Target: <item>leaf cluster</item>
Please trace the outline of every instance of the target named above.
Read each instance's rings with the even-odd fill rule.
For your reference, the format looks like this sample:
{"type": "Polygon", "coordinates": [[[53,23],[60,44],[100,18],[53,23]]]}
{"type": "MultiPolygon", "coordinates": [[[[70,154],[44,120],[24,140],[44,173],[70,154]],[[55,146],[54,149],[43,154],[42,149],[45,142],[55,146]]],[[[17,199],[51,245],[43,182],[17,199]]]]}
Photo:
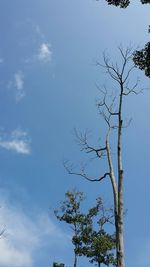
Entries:
{"type": "Polygon", "coordinates": [[[73,231],[72,242],[74,246],[74,251],[75,255],[80,256],[84,256],[90,259],[90,263],[102,263],[106,265],[110,264],[115,264],[115,259],[113,251],[115,247],[115,235],[108,234],[104,229],[104,226],[108,223],[113,223],[114,218],[113,217],[113,209],[107,209],[104,207],[102,199],[100,197],[96,199],[96,203],[94,207],[90,208],[85,214],[81,210],[81,203],[85,198],[84,193],[80,192],[74,190],[72,191],[68,191],[65,195],[66,199],[62,203],[60,209],[54,211],[56,216],[58,220],[66,222],[68,224],[70,224],[73,231]]]}
{"type": "Polygon", "coordinates": [[[144,70],[146,76],[150,77],[150,42],[148,42],[143,49],[140,50],[135,52],[133,58],[133,60],[136,66],[140,68],[138,69],[144,70]]]}
{"type": "Polygon", "coordinates": [[[110,6],[111,5],[117,6],[121,8],[126,8],[130,3],[130,1],[128,0],[106,0],[110,6]]]}
{"type": "Polygon", "coordinates": [[[63,221],[69,224],[74,226],[75,228],[83,220],[83,216],[80,211],[80,207],[81,203],[84,199],[84,195],[82,192],[78,192],[74,190],[72,191],[67,191],[65,195],[66,199],[63,201],[61,206],[59,210],[54,210],[54,213],[58,220],[63,221]]]}
{"type": "MultiPolygon", "coordinates": [[[[127,8],[129,5],[131,1],[129,0],[107,0],[105,1],[109,4],[107,5],[113,5],[117,7],[123,8],[127,8]]],[[[143,4],[147,4],[150,3],[150,0],[141,0],[142,5],[143,4]]]]}
{"type": "Polygon", "coordinates": [[[113,251],[115,248],[115,240],[114,236],[107,233],[103,230],[98,231],[94,231],[93,229],[86,229],[81,235],[81,243],[77,250],[77,254],[81,256],[82,255],[87,257],[90,258],[90,262],[93,263],[102,263],[106,265],[111,264],[115,265],[116,262],[113,251]]]}

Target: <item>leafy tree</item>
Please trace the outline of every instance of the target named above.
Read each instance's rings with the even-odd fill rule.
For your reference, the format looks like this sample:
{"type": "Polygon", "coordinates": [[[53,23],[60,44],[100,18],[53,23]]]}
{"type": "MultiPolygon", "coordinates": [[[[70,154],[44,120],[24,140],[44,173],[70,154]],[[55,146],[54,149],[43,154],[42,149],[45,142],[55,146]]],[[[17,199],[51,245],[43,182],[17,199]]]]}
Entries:
{"type": "Polygon", "coordinates": [[[114,249],[115,242],[113,237],[105,232],[102,227],[113,218],[112,209],[105,210],[101,198],[98,198],[95,206],[89,209],[87,213],[81,212],[81,203],[85,198],[83,192],[73,191],[69,191],[65,194],[66,198],[63,202],[59,210],[55,210],[55,214],[58,219],[67,223],[71,225],[73,232],[72,242],[74,246],[74,267],[78,266],[77,265],[77,257],[83,255],[90,258],[90,262],[97,262],[99,267],[102,262],[106,265],[115,261],[112,250],[114,249]],[[94,230],[94,218],[99,217],[97,224],[98,228],[98,231],[94,230]]]}
{"type": "Polygon", "coordinates": [[[109,179],[111,184],[112,188],[114,203],[115,231],[116,229],[116,251],[117,267],[125,267],[124,258],[124,223],[123,219],[124,215],[123,200],[123,181],[124,175],[122,159],[122,134],[123,128],[127,127],[128,123],[125,126],[123,119],[123,106],[125,98],[132,94],[138,95],[142,90],[138,90],[138,80],[134,82],[130,80],[130,76],[135,67],[132,61],[133,54],[133,50],[129,48],[125,49],[119,47],[120,61],[116,63],[111,62],[109,58],[104,54],[103,59],[104,62],[101,65],[98,61],[96,65],[104,69],[109,77],[115,84],[115,91],[112,89],[110,93],[106,88],[98,88],[101,94],[101,100],[97,104],[98,109],[100,114],[103,118],[106,123],[106,134],[104,140],[104,144],[96,147],[90,144],[89,143],[88,132],[82,133],[76,131],[76,135],[79,143],[81,147],[81,151],[83,151],[89,154],[94,154],[97,159],[100,160],[103,158],[106,159],[107,167],[106,171],[97,177],[91,177],[88,173],[85,166],[82,165],[80,169],[76,171],[73,167],[69,162],[65,162],[65,167],[69,174],[72,174],[80,176],[91,182],[100,182],[107,178],[109,179]],[[113,135],[113,152],[110,144],[111,138],[113,135]],[[115,149],[116,153],[113,153],[115,149]]]}
{"type": "Polygon", "coordinates": [[[81,213],[80,208],[81,203],[84,199],[85,198],[83,193],[73,190],[75,191],[70,191],[66,192],[65,196],[66,198],[62,203],[62,204],[59,210],[55,210],[54,212],[58,220],[63,221],[71,225],[72,226],[73,234],[72,242],[74,246],[74,267],[78,266],[77,265],[77,255],[76,250],[77,252],[79,244],[78,240],[78,236],[80,232],[81,223],[82,223],[84,219],[84,215],[81,213]]]}

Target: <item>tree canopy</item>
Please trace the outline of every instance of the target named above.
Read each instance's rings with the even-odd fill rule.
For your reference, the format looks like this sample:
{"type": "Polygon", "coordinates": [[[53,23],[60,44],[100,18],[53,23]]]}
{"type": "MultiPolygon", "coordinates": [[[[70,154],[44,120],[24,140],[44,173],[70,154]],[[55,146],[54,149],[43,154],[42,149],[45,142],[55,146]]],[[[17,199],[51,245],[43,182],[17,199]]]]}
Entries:
{"type": "Polygon", "coordinates": [[[142,49],[138,51],[138,50],[134,53],[133,60],[136,66],[140,68],[138,69],[144,70],[146,76],[150,77],[150,42],[148,42],[143,49],[142,49]]]}
{"type": "MultiPolygon", "coordinates": [[[[131,2],[130,0],[106,0],[106,1],[109,5],[113,5],[121,8],[127,8],[131,2]]],[[[150,3],[150,0],[141,0],[139,1],[143,4],[147,4],[150,3]]]]}
{"type": "Polygon", "coordinates": [[[111,264],[115,265],[116,261],[114,256],[115,242],[115,235],[110,233],[106,232],[105,228],[106,224],[114,222],[114,216],[112,208],[107,209],[104,207],[102,199],[100,197],[96,199],[96,203],[94,207],[90,208],[88,211],[83,213],[81,209],[81,203],[85,198],[83,193],[74,190],[72,191],[68,191],[65,195],[65,199],[59,209],[54,211],[56,216],[58,220],[63,221],[70,225],[72,230],[73,230],[72,243],[74,246],[74,267],[78,266],[77,265],[77,256],[84,256],[88,258],[91,263],[95,263],[99,266],[102,264],[108,265],[111,264]]]}

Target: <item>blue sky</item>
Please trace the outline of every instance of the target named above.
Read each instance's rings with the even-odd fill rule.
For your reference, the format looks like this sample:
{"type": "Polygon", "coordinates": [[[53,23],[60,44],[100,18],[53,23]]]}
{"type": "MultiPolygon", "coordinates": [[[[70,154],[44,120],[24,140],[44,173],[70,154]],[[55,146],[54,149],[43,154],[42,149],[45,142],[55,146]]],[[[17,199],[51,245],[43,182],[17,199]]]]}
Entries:
{"type": "MultiPolygon", "coordinates": [[[[6,228],[6,237],[0,241],[0,267],[32,267],[51,266],[53,261],[65,262],[68,266],[72,265],[72,247],[70,241],[70,231],[68,227],[57,222],[52,211],[64,197],[66,190],[76,187],[87,195],[87,207],[91,206],[97,196],[102,195],[107,202],[111,203],[111,189],[109,183],[91,184],[77,177],[69,176],[65,171],[62,165],[62,160],[67,158],[77,163],[84,158],[84,154],[79,152],[79,148],[74,141],[73,128],[82,129],[91,129],[93,133],[93,144],[104,132],[104,125],[99,116],[95,106],[95,101],[98,95],[95,83],[111,85],[107,78],[95,65],[95,61],[101,59],[103,51],[107,50],[113,59],[117,59],[117,47],[120,43],[125,47],[130,44],[141,47],[149,40],[148,30],[149,20],[149,5],[143,6],[136,1],[128,9],[123,10],[105,5],[105,1],[53,0],[22,0],[4,1],[0,0],[0,33],[1,37],[0,48],[0,159],[1,163],[0,172],[0,225],[6,228]]],[[[125,130],[123,138],[124,143],[125,193],[125,206],[128,210],[125,220],[126,261],[128,267],[147,267],[150,263],[150,238],[149,227],[150,223],[149,208],[150,196],[149,192],[150,184],[149,178],[150,114],[149,91],[147,89],[143,95],[127,98],[124,108],[125,118],[133,117],[131,125],[125,130]]],[[[142,87],[149,87],[149,79],[145,78],[142,72],[138,72],[142,87]]],[[[88,262],[81,260],[79,266],[91,266],[88,262]]]]}

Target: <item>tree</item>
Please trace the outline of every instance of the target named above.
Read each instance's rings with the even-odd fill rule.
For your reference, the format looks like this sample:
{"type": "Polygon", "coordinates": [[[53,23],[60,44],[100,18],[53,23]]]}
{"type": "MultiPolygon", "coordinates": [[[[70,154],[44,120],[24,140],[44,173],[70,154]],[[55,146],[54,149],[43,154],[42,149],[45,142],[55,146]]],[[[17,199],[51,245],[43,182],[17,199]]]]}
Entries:
{"type": "Polygon", "coordinates": [[[143,90],[138,90],[138,80],[134,83],[129,80],[130,76],[135,67],[132,61],[133,50],[129,48],[125,49],[125,50],[119,46],[119,50],[121,62],[113,64],[104,53],[103,59],[104,61],[103,65],[97,61],[97,66],[102,67],[106,72],[110,79],[118,85],[117,90],[113,91],[109,94],[106,88],[103,89],[99,88],[100,93],[101,91],[102,98],[97,104],[98,109],[100,114],[103,118],[106,123],[107,129],[105,138],[103,146],[95,147],[89,144],[88,135],[86,131],[84,134],[76,131],[76,135],[82,151],[84,151],[89,154],[95,154],[96,158],[99,159],[105,158],[107,162],[107,170],[103,174],[98,177],[93,177],[89,176],[84,166],[77,172],[67,161],[64,165],[69,174],[73,174],[78,175],[83,177],[87,180],[93,182],[99,182],[107,178],[110,180],[112,188],[114,203],[114,215],[115,219],[116,239],[116,251],[117,267],[125,267],[124,256],[124,226],[123,217],[124,213],[123,202],[123,175],[122,152],[122,132],[123,128],[127,126],[123,122],[123,109],[124,99],[131,94],[138,94],[143,90]],[[115,143],[116,155],[116,160],[113,160],[113,153],[110,144],[112,132],[115,131],[116,138],[114,140],[114,133],[113,136],[113,143],[115,143]]]}
{"type": "Polygon", "coordinates": [[[75,190],[71,191],[67,191],[65,195],[66,199],[63,201],[61,206],[59,210],[55,210],[54,212],[58,220],[63,221],[71,225],[72,226],[73,234],[72,242],[74,246],[74,267],[78,266],[77,265],[77,255],[78,257],[76,250],[77,252],[79,244],[78,241],[78,236],[80,232],[80,226],[84,218],[83,214],[81,213],[80,208],[81,203],[84,199],[84,194],[75,190]]]}
{"type": "Polygon", "coordinates": [[[69,191],[65,194],[66,198],[63,202],[59,210],[55,210],[55,214],[58,219],[67,223],[71,225],[73,232],[72,242],[74,246],[74,267],[78,266],[77,265],[77,257],[82,255],[87,257],[91,259],[90,262],[97,262],[99,267],[101,263],[107,265],[110,263],[115,262],[113,251],[115,243],[114,235],[110,235],[104,231],[103,226],[107,223],[111,221],[113,217],[112,213],[112,209],[105,209],[102,202],[101,198],[96,199],[96,205],[88,210],[88,212],[86,213],[81,212],[81,203],[85,197],[83,193],[73,190],[74,191],[69,191]],[[96,224],[98,226],[98,230],[94,230],[94,218],[99,218],[96,224]]]}

